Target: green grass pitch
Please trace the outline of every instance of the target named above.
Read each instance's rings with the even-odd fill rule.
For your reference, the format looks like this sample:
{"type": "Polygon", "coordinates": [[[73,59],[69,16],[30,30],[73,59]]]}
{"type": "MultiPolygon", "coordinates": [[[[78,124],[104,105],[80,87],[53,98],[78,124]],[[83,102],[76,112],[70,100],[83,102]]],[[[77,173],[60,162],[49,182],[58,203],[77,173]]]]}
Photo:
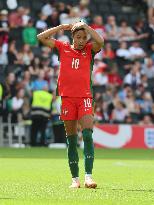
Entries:
{"type": "Polygon", "coordinates": [[[82,155],[82,150],[79,151],[80,155],[80,176],[82,187],[77,190],[70,190],[68,187],[71,181],[70,174],[67,163],[66,150],[51,149],[43,148],[32,148],[18,149],[0,148],[0,205],[48,205],[52,204],[59,205],[133,205],[154,205],[154,150],[117,150],[101,149],[95,150],[94,174],[93,175],[98,184],[98,188],[94,190],[90,189],[85,189],[83,186],[84,173],[82,155]]]}

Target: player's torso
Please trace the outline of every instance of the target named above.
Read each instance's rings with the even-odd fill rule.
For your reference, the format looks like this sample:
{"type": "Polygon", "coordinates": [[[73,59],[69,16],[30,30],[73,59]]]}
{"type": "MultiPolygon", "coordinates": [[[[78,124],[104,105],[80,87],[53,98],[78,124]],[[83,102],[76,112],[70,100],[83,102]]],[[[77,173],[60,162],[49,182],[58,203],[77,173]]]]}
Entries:
{"type": "Polygon", "coordinates": [[[86,47],[82,50],[76,50],[72,49],[70,45],[66,44],[60,54],[60,61],[61,63],[60,68],[60,72],[58,82],[58,86],[62,87],[62,90],[65,97],[66,93],[68,95],[76,97],[77,96],[81,96],[85,95],[90,96],[91,94],[90,89],[90,85],[91,65],[91,59],[92,59],[91,55],[91,51],[86,47]]]}

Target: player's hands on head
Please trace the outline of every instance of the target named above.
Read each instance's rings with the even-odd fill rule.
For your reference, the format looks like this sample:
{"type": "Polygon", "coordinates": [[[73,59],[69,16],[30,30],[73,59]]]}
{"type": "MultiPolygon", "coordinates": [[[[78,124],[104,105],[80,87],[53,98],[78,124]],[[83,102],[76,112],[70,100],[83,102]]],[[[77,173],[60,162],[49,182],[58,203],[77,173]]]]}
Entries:
{"type": "Polygon", "coordinates": [[[71,30],[73,26],[72,24],[62,24],[63,31],[64,30],[71,30]]]}
{"type": "Polygon", "coordinates": [[[71,30],[72,32],[77,29],[82,28],[86,28],[87,24],[83,22],[77,22],[79,23],[75,23],[72,28],[71,30]]]}

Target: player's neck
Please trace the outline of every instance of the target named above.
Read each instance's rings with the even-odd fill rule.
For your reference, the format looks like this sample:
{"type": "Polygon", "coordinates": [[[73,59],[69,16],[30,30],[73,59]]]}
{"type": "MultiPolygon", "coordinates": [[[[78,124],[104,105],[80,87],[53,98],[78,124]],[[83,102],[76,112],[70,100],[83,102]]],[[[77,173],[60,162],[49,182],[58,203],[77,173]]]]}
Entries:
{"type": "Polygon", "coordinates": [[[72,44],[71,47],[72,49],[77,50],[78,50],[74,44],[72,44]]]}
{"type": "MultiPolygon", "coordinates": [[[[79,51],[81,51],[81,50],[77,48],[73,43],[71,46],[72,49],[79,51]]],[[[82,50],[83,50],[83,49],[82,48],[82,50]]]]}

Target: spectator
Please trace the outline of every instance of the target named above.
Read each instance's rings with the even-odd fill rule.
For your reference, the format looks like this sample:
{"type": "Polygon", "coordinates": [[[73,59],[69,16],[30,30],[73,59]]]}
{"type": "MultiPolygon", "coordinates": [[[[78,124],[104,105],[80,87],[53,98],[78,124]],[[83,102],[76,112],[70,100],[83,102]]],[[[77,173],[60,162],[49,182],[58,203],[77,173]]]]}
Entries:
{"type": "Polygon", "coordinates": [[[59,68],[60,63],[59,62],[58,55],[57,54],[53,54],[51,57],[51,63],[52,67],[56,70],[60,69],[59,68]]]}
{"type": "Polygon", "coordinates": [[[39,73],[41,66],[40,58],[39,57],[35,57],[32,62],[30,66],[29,65],[28,69],[32,77],[32,79],[36,79],[39,73]]]}
{"type": "Polygon", "coordinates": [[[108,61],[113,60],[115,59],[115,53],[113,49],[112,48],[112,44],[108,42],[108,43],[105,44],[105,47],[103,51],[103,59],[108,60],[106,61],[110,60],[108,61]]]}
{"type": "Polygon", "coordinates": [[[100,92],[96,92],[95,95],[96,102],[95,105],[94,109],[95,109],[94,115],[94,119],[97,121],[102,121],[103,120],[102,107],[103,99],[102,101],[102,96],[100,92]]]}
{"type": "Polygon", "coordinates": [[[54,72],[53,68],[52,71],[50,68],[50,72],[49,85],[49,90],[53,92],[56,90],[57,84],[57,77],[54,73],[54,72]]]}
{"type": "Polygon", "coordinates": [[[126,123],[124,124],[133,124],[134,122],[133,117],[132,119],[131,115],[127,115],[125,118],[124,122],[126,123]]]}
{"type": "Polygon", "coordinates": [[[31,133],[31,146],[38,146],[38,145],[42,146],[46,146],[47,144],[45,133],[46,128],[48,120],[51,116],[51,110],[52,96],[53,95],[48,92],[48,86],[46,85],[45,84],[42,88],[42,90],[36,90],[33,92],[31,110],[31,116],[32,120],[31,133]],[[40,133],[40,139],[38,143],[38,140],[38,133],[40,133]]]}
{"type": "Polygon", "coordinates": [[[18,4],[17,5],[17,0],[7,0],[6,2],[8,9],[13,10],[17,8],[18,4]]]}
{"type": "Polygon", "coordinates": [[[22,55],[23,64],[26,65],[30,65],[33,59],[34,59],[34,55],[32,51],[31,50],[30,46],[28,44],[24,44],[23,46],[22,53],[21,51],[22,55]]]}
{"type": "Polygon", "coordinates": [[[107,102],[103,102],[101,107],[102,109],[102,115],[103,117],[102,122],[109,123],[110,121],[110,115],[109,111],[108,104],[107,102]]]}
{"type": "Polygon", "coordinates": [[[96,15],[93,19],[93,24],[91,24],[91,27],[101,36],[106,39],[105,26],[103,24],[103,20],[102,16],[98,15],[96,15]]]}
{"type": "Polygon", "coordinates": [[[134,59],[132,60],[137,59],[143,59],[146,55],[145,50],[144,52],[143,47],[142,49],[139,42],[133,42],[130,48],[129,49],[131,59],[134,59]]]}
{"type": "Polygon", "coordinates": [[[125,104],[120,101],[118,101],[115,105],[115,107],[112,112],[112,118],[113,122],[119,122],[117,123],[122,122],[120,123],[124,122],[126,117],[129,113],[127,109],[125,108],[125,104]]]}
{"type": "Polygon", "coordinates": [[[108,76],[105,70],[104,71],[101,69],[97,70],[97,72],[95,74],[95,80],[94,85],[105,85],[103,86],[107,85],[108,81],[108,76]]]}
{"type": "Polygon", "coordinates": [[[135,95],[132,89],[130,89],[127,91],[127,95],[124,101],[127,108],[130,114],[131,112],[131,114],[134,113],[139,114],[140,113],[140,109],[137,103],[136,102],[135,95]]]}
{"type": "Polygon", "coordinates": [[[134,94],[136,98],[137,99],[142,99],[142,97],[146,89],[145,85],[144,87],[143,81],[140,81],[143,83],[141,84],[138,85],[136,91],[135,89],[134,94]]]}
{"type": "Polygon", "coordinates": [[[118,72],[116,65],[113,65],[113,66],[110,71],[108,75],[108,83],[115,86],[121,86],[122,84],[122,80],[119,75],[118,72]]]}
{"type": "Polygon", "coordinates": [[[154,64],[154,42],[151,46],[151,53],[150,57],[152,58],[154,64]]]}
{"type": "Polygon", "coordinates": [[[98,72],[105,71],[103,70],[107,69],[107,64],[106,64],[99,59],[98,56],[95,56],[94,60],[93,73],[93,77],[95,80],[95,74],[98,72]]]}
{"type": "Polygon", "coordinates": [[[80,0],[78,8],[79,8],[80,17],[86,19],[89,17],[90,13],[89,9],[87,8],[89,3],[89,0],[80,0]]]}
{"type": "Polygon", "coordinates": [[[64,32],[65,31],[61,30],[58,32],[57,39],[58,40],[66,42],[70,42],[70,40],[68,36],[64,34],[64,32]]]}
{"type": "Polygon", "coordinates": [[[107,35],[107,39],[110,40],[118,40],[119,38],[119,29],[117,25],[115,16],[109,16],[107,19],[107,24],[105,26],[106,31],[107,35]]]}
{"type": "Polygon", "coordinates": [[[58,11],[56,10],[54,10],[51,15],[50,14],[46,20],[46,24],[47,22],[48,27],[54,27],[59,25],[60,24],[58,11]]]}
{"type": "Polygon", "coordinates": [[[142,125],[146,126],[144,125],[149,126],[153,126],[153,124],[152,119],[150,115],[145,115],[142,120],[139,124],[142,125]]]}
{"type": "Polygon", "coordinates": [[[9,38],[8,34],[9,30],[8,15],[8,11],[6,10],[1,10],[0,13],[0,46],[2,46],[2,52],[5,53],[7,52],[8,48],[8,38],[9,38]]]}
{"type": "Polygon", "coordinates": [[[24,7],[18,7],[17,10],[11,12],[9,16],[9,24],[11,28],[16,28],[24,26],[23,25],[23,18],[22,17],[24,13],[24,7]]]}
{"type": "Polygon", "coordinates": [[[6,53],[2,52],[2,48],[0,45],[0,66],[6,66],[8,63],[8,57],[6,53]]]}
{"type": "Polygon", "coordinates": [[[136,36],[136,34],[134,30],[130,27],[128,25],[126,20],[122,20],[120,24],[119,31],[119,40],[122,41],[126,41],[135,40],[136,36]]]}
{"type": "Polygon", "coordinates": [[[47,16],[43,15],[45,14],[40,13],[39,16],[39,18],[36,22],[36,28],[41,32],[43,30],[47,29],[47,23],[46,22],[47,16]]]}
{"type": "Polygon", "coordinates": [[[103,117],[101,107],[97,105],[95,107],[94,120],[97,122],[102,122],[103,121],[103,117]]]}
{"type": "Polygon", "coordinates": [[[67,5],[63,2],[59,2],[57,6],[58,13],[59,15],[63,13],[68,14],[70,13],[70,9],[73,8],[69,5],[67,5]]]}
{"type": "Polygon", "coordinates": [[[142,73],[146,75],[148,79],[153,78],[154,78],[154,61],[153,63],[152,58],[148,57],[149,58],[145,58],[145,62],[142,66],[142,73]]]}
{"type": "Polygon", "coordinates": [[[24,98],[23,100],[24,96],[24,91],[25,90],[22,89],[18,90],[16,96],[15,95],[12,99],[12,110],[15,112],[17,112],[22,109],[23,104],[24,102],[24,98]]]}
{"type": "Polygon", "coordinates": [[[8,54],[7,52],[8,56],[8,61],[9,65],[12,65],[17,64],[17,59],[18,61],[17,56],[18,58],[18,52],[16,48],[16,41],[12,40],[14,41],[10,42],[8,50],[8,54]]]}
{"type": "Polygon", "coordinates": [[[53,2],[51,1],[48,3],[47,3],[42,7],[41,12],[44,16],[48,16],[52,15],[54,9],[53,4],[53,2]]]}
{"type": "Polygon", "coordinates": [[[124,102],[126,99],[128,92],[131,91],[131,86],[128,84],[124,84],[122,88],[120,89],[118,93],[118,98],[119,96],[120,101],[124,102]]]}
{"type": "Polygon", "coordinates": [[[6,80],[6,88],[7,92],[6,90],[7,94],[7,97],[10,98],[14,97],[16,94],[16,83],[17,85],[15,74],[13,72],[9,72],[11,73],[8,73],[6,80]]]}
{"type": "Polygon", "coordinates": [[[130,72],[130,73],[127,74],[124,79],[124,83],[127,84],[131,85],[133,89],[134,88],[137,88],[135,87],[141,83],[141,76],[138,65],[135,63],[134,63],[130,72]]]}
{"type": "Polygon", "coordinates": [[[141,74],[141,83],[142,81],[141,87],[142,85],[145,89],[149,89],[148,88],[149,84],[148,86],[149,82],[148,84],[148,79],[146,75],[147,74],[141,74]]]}
{"type": "Polygon", "coordinates": [[[135,24],[134,28],[133,28],[137,35],[137,39],[140,40],[147,39],[149,35],[146,28],[144,24],[144,21],[142,19],[138,19],[135,23],[135,24]]]}
{"type": "Polygon", "coordinates": [[[24,27],[27,26],[28,22],[29,21],[31,17],[30,16],[30,8],[24,8],[23,14],[22,17],[23,25],[24,27]]]}
{"type": "Polygon", "coordinates": [[[39,73],[38,78],[34,81],[32,82],[31,87],[32,90],[43,90],[43,88],[48,86],[48,84],[46,80],[44,80],[45,76],[45,72],[42,70],[40,70],[39,73]]]}
{"type": "Polygon", "coordinates": [[[113,88],[108,86],[106,89],[106,93],[105,91],[102,96],[103,100],[103,102],[107,102],[109,106],[110,102],[111,104],[113,100],[113,88]]]}
{"type": "Polygon", "coordinates": [[[148,27],[149,38],[148,41],[149,39],[149,44],[150,46],[148,47],[152,46],[150,45],[154,43],[154,16],[153,16],[150,21],[148,27]]]}
{"type": "Polygon", "coordinates": [[[93,72],[93,81],[94,85],[106,85],[108,81],[108,79],[106,71],[105,71],[107,67],[107,65],[100,60],[101,59],[95,58],[93,72]]]}
{"type": "Polygon", "coordinates": [[[37,37],[37,31],[35,27],[33,26],[34,24],[33,20],[31,18],[28,22],[27,28],[26,26],[23,30],[22,36],[23,34],[23,39],[24,43],[29,45],[32,46],[36,46],[38,44],[37,37]]]}
{"type": "Polygon", "coordinates": [[[120,45],[116,52],[117,57],[119,57],[125,59],[130,59],[131,55],[130,52],[128,48],[127,42],[122,41],[121,43],[120,41],[120,45]]]}
{"type": "Polygon", "coordinates": [[[23,79],[20,81],[16,87],[18,89],[24,89],[25,93],[25,97],[26,96],[30,97],[31,93],[31,89],[30,85],[31,81],[29,80],[31,80],[31,76],[29,71],[27,71],[29,70],[25,71],[23,75],[23,79]]]}
{"type": "Polygon", "coordinates": [[[148,114],[152,113],[152,109],[153,103],[152,97],[150,93],[151,92],[144,92],[143,97],[142,95],[142,99],[138,99],[137,101],[137,105],[138,104],[140,108],[141,114],[148,114]]]}
{"type": "Polygon", "coordinates": [[[69,13],[70,14],[63,13],[59,16],[60,24],[72,24],[80,21],[80,17],[79,10],[77,7],[72,7],[72,8],[69,13]]]}
{"type": "Polygon", "coordinates": [[[148,9],[148,20],[151,21],[151,20],[154,15],[154,0],[145,0],[147,1],[148,9]]]}
{"type": "Polygon", "coordinates": [[[43,58],[47,58],[48,59],[50,57],[51,53],[51,49],[47,47],[42,47],[42,56],[43,58]]]}

